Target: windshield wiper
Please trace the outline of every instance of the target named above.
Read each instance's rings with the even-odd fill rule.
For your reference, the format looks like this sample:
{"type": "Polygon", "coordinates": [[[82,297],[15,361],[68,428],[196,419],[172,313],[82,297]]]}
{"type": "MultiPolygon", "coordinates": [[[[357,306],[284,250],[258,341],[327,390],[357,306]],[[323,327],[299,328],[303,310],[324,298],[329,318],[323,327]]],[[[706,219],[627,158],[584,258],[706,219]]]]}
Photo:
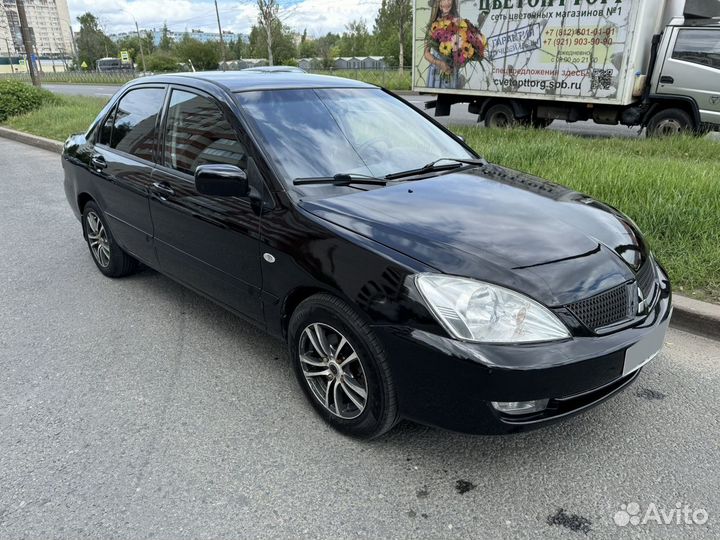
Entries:
{"type": "Polygon", "coordinates": [[[293,185],[299,186],[304,185],[324,184],[342,186],[351,184],[372,185],[387,185],[387,180],[370,176],[353,174],[337,174],[333,176],[323,177],[317,177],[297,178],[293,180],[293,185]]]}
{"type": "Polygon", "coordinates": [[[412,176],[429,172],[442,170],[453,169],[459,167],[463,164],[483,166],[488,164],[484,159],[441,158],[438,159],[419,168],[402,171],[386,175],[384,179],[391,180],[408,176],[412,176]],[[444,161],[451,161],[454,163],[449,163],[445,165],[437,165],[438,163],[444,161]]]}

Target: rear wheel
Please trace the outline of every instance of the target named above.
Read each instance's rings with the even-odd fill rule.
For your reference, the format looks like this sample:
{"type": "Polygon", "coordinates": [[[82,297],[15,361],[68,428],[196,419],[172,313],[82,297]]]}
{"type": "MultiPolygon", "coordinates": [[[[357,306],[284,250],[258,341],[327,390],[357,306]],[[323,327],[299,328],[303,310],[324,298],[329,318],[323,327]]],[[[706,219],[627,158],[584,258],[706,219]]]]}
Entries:
{"type": "Polygon", "coordinates": [[[682,109],[672,108],[661,110],[654,114],[647,123],[647,135],[650,137],[663,137],[674,136],[692,132],[694,127],[693,122],[689,114],[682,109]]]}
{"type": "Polygon", "coordinates": [[[137,267],[137,261],[122,250],[117,244],[108,226],[104,215],[95,202],[89,201],[83,209],[83,229],[84,235],[94,261],[99,270],[108,277],[121,277],[133,273],[137,267]]]}
{"type": "Polygon", "coordinates": [[[515,127],[518,123],[511,106],[501,103],[492,106],[488,109],[485,115],[485,126],[489,128],[508,128],[515,127]]]}
{"type": "Polygon", "coordinates": [[[362,317],[343,301],[329,294],[318,294],[307,299],[297,307],[290,320],[288,331],[288,342],[291,361],[299,383],[312,405],[322,418],[341,433],[367,439],[377,437],[391,429],[398,420],[397,401],[388,363],[382,345],[362,317]]]}

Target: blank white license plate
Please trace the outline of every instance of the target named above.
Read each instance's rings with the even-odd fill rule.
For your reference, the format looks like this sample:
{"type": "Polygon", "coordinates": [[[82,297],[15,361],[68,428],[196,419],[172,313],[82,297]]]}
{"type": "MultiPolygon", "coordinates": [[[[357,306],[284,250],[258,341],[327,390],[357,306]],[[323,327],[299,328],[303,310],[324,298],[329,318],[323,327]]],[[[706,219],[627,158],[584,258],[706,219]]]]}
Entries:
{"type": "Polygon", "coordinates": [[[628,348],[626,352],[623,371],[623,376],[628,374],[638,369],[654,358],[661,351],[664,341],[669,321],[669,317],[668,319],[637,343],[628,348]]]}

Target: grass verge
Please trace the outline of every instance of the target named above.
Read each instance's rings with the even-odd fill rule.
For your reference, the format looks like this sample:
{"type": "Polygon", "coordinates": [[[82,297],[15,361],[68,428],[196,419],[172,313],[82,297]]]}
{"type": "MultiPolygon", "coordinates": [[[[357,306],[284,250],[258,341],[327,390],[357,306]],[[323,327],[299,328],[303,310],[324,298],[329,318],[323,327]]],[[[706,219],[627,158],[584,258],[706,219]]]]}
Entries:
{"type": "MultiPolygon", "coordinates": [[[[688,137],[662,140],[583,138],[556,132],[524,129],[496,130],[464,126],[452,128],[457,133],[464,136],[469,144],[488,160],[549,179],[613,205],[631,217],[645,234],[655,254],[669,272],[677,292],[720,303],[720,181],[718,159],[720,144],[712,140],[688,137]]],[[[5,125],[11,128],[64,142],[69,133],[84,132],[107,101],[100,98],[72,96],[58,96],[36,111],[9,119],[5,125]]]]}
{"type": "Polygon", "coordinates": [[[70,133],[77,133],[86,131],[101,109],[107,103],[107,99],[91,97],[56,95],[54,98],[45,103],[38,109],[26,114],[9,118],[4,125],[9,128],[60,141],[64,141],[70,133]]]}
{"type": "Polygon", "coordinates": [[[468,144],[490,161],[552,180],[614,206],[632,218],[647,238],[654,253],[668,271],[674,284],[676,292],[720,303],[720,144],[710,139],[693,137],[654,139],[583,138],[546,130],[517,129],[511,130],[490,130],[471,127],[455,127],[453,131],[465,137],[468,144]]]}

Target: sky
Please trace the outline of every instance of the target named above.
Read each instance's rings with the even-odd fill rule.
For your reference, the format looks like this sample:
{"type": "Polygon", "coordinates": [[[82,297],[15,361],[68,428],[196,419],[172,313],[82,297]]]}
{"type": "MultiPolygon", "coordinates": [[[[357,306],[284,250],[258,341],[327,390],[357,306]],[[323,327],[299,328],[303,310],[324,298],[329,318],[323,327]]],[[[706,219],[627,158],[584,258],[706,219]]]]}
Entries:
{"type": "MultiPolygon", "coordinates": [[[[134,29],[134,16],[141,29],[161,28],[165,20],[170,30],[177,31],[196,29],[217,32],[217,24],[213,0],[68,0],[73,27],[79,29],[76,17],[88,11],[96,15],[107,33],[127,32],[134,29]]],[[[342,33],[349,22],[363,18],[371,29],[382,0],[280,0],[281,9],[280,16],[286,25],[299,32],[307,28],[308,36],[319,37],[329,32],[342,33]]],[[[224,30],[248,34],[257,17],[257,3],[253,0],[218,0],[221,22],[224,30]]]]}

